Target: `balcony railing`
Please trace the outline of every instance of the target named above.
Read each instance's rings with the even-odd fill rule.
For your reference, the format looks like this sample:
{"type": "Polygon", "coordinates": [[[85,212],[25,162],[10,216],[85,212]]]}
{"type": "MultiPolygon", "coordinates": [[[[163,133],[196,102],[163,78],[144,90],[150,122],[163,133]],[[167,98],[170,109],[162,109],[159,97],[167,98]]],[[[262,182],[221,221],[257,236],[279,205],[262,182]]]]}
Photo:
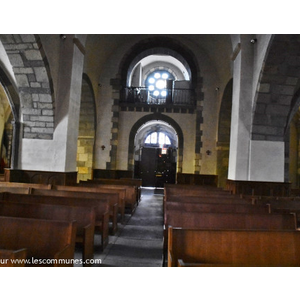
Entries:
{"type": "Polygon", "coordinates": [[[195,101],[194,90],[190,89],[181,89],[177,88],[169,89],[164,89],[164,96],[160,95],[156,96],[150,91],[145,87],[127,87],[122,90],[121,97],[121,103],[138,103],[152,105],[168,105],[168,104],[172,105],[195,106],[195,101]]]}

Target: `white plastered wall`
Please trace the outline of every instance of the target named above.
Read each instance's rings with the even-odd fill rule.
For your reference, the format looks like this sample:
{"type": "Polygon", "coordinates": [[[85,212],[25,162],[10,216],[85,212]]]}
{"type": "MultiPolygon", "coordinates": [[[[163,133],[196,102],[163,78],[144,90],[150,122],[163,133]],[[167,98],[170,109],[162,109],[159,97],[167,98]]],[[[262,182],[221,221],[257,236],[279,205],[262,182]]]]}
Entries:
{"type": "Polygon", "coordinates": [[[284,142],[262,141],[251,141],[250,152],[250,158],[249,181],[261,181],[280,182],[284,182],[284,142]]]}

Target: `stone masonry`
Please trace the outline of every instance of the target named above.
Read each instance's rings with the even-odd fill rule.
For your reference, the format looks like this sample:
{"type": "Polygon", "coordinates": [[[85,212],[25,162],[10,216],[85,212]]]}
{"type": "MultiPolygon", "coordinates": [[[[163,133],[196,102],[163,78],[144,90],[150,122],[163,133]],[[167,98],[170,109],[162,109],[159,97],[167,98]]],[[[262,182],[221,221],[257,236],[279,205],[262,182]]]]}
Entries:
{"type": "Polygon", "coordinates": [[[263,70],[262,71],[260,84],[257,90],[257,98],[253,121],[252,136],[252,140],[283,141],[286,128],[288,124],[291,113],[291,107],[299,107],[299,103],[293,103],[295,91],[299,85],[298,80],[300,76],[300,40],[298,35],[294,36],[284,35],[276,35],[273,41],[263,70]]]}
{"type": "Polygon", "coordinates": [[[77,179],[78,181],[82,180],[85,181],[92,178],[93,174],[93,167],[95,135],[95,104],[93,96],[90,87],[87,82],[87,81],[83,79],[81,99],[81,103],[79,125],[79,131],[77,145],[77,173],[78,171],[77,179]]]}
{"type": "Polygon", "coordinates": [[[54,130],[54,109],[53,88],[47,61],[39,40],[35,35],[1,35],[1,40],[11,62],[19,91],[20,99],[20,115],[24,118],[20,120],[23,124],[23,138],[36,139],[52,139],[54,130]]]}

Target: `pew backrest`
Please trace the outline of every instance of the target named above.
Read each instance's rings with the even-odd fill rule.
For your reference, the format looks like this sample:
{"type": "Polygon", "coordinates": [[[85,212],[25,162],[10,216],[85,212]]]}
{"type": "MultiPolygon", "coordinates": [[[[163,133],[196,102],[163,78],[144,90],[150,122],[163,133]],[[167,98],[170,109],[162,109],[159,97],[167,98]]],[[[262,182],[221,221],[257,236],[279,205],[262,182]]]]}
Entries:
{"type": "Polygon", "coordinates": [[[42,195],[27,195],[19,194],[5,193],[1,201],[6,201],[22,203],[35,203],[55,205],[77,206],[92,207],[94,208],[96,216],[96,220],[101,219],[104,213],[108,213],[109,209],[108,201],[96,199],[73,198],[69,197],[42,195]]]}
{"type": "Polygon", "coordinates": [[[19,188],[30,188],[47,189],[51,189],[51,184],[43,184],[31,183],[13,182],[0,182],[0,188],[14,188],[12,187],[19,188]]]}
{"type": "Polygon", "coordinates": [[[19,249],[23,248],[27,249],[27,257],[32,261],[35,259],[42,259],[51,260],[55,266],[62,266],[66,265],[73,266],[73,262],[70,260],[74,259],[75,244],[76,238],[76,222],[74,221],[70,222],[24,218],[20,218],[0,216],[0,247],[6,249],[19,249]],[[66,262],[60,264],[60,259],[66,260],[66,262]]]}
{"type": "Polygon", "coordinates": [[[187,212],[176,210],[168,210],[166,213],[166,221],[165,226],[179,227],[186,228],[192,228],[225,229],[272,229],[293,230],[297,230],[297,220],[295,214],[257,214],[235,213],[211,213],[187,212]]]}
{"type": "Polygon", "coordinates": [[[6,193],[23,194],[30,194],[30,188],[28,187],[6,187],[2,186],[4,187],[0,187],[0,193],[6,193]]]}
{"type": "Polygon", "coordinates": [[[8,201],[0,202],[0,215],[3,216],[26,218],[45,219],[50,220],[71,221],[75,220],[77,224],[77,232],[82,235],[84,228],[91,227],[91,229],[94,233],[95,221],[95,207],[77,206],[69,206],[61,204],[59,205],[50,204],[32,203],[21,203],[15,199],[16,202],[8,201]]]}
{"type": "Polygon", "coordinates": [[[228,196],[224,197],[218,196],[220,197],[211,197],[207,195],[205,196],[201,196],[181,195],[175,195],[164,199],[164,202],[183,202],[204,203],[213,203],[242,204],[251,204],[251,200],[247,199],[240,198],[228,196]]]}
{"type": "Polygon", "coordinates": [[[64,186],[56,185],[54,186],[53,187],[53,191],[60,191],[65,193],[66,195],[66,192],[73,192],[77,194],[77,196],[85,194],[84,197],[90,197],[88,196],[90,193],[93,198],[95,194],[100,196],[98,197],[101,198],[107,197],[111,206],[115,206],[117,202],[118,208],[118,210],[121,215],[122,220],[124,220],[125,214],[125,198],[126,194],[125,189],[107,189],[100,187],[94,186],[82,186],[78,185],[74,186],[64,186]]]}
{"type": "Polygon", "coordinates": [[[270,205],[266,204],[261,205],[243,204],[220,203],[205,203],[183,202],[174,202],[170,201],[165,203],[165,211],[170,210],[180,210],[194,212],[206,212],[211,213],[215,212],[240,213],[270,213],[270,205]]]}
{"type": "Polygon", "coordinates": [[[179,259],[186,263],[192,263],[217,265],[270,267],[300,267],[300,231],[262,230],[212,230],[190,229],[175,228],[169,227],[168,236],[168,266],[176,266],[179,259]]]}

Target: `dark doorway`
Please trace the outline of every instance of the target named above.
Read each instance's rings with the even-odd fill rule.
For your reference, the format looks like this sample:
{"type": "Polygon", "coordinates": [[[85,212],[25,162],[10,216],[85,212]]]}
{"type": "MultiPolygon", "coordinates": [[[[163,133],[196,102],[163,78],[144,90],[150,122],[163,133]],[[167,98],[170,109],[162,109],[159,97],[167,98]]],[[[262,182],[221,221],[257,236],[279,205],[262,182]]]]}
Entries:
{"type": "Polygon", "coordinates": [[[142,152],[140,172],[140,178],[142,178],[142,185],[146,187],[163,187],[165,183],[175,183],[176,167],[174,152],[171,148],[167,149],[157,148],[143,148],[142,152]]]}

